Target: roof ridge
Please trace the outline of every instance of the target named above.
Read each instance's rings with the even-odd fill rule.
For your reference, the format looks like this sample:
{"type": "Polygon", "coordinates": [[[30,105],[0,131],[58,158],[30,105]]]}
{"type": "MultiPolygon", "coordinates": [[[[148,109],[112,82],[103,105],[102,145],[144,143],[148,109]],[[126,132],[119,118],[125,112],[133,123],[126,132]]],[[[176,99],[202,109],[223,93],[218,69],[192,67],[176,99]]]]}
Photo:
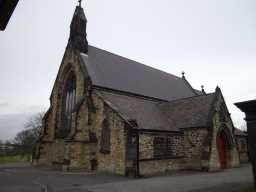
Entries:
{"type": "Polygon", "coordinates": [[[164,102],[164,101],[159,103],[163,104],[161,103],[167,103],[165,102],[170,103],[171,103],[179,101],[193,99],[199,97],[206,97],[212,95],[214,95],[216,93],[214,92],[210,93],[205,94],[207,95],[197,95],[190,97],[183,98],[169,101],[164,102]]]}
{"type": "Polygon", "coordinates": [[[151,69],[158,71],[165,74],[170,75],[176,78],[182,79],[182,78],[171,73],[169,73],[160,69],[155,68],[148,65],[142,63],[138,61],[136,61],[132,59],[130,59],[126,57],[120,55],[106,50],[90,45],[89,46],[89,47],[93,47],[94,48],[102,51],[112,55],[115,56],[120,57],[122,58],[133,62],[144,66],[151,69]]]}
{"type": "Polygon", "coordinates": [[[187,85],[194,93],[195,95],[199,95],[198,94],[196,91],[185,77],[185,76],[182,78],[183,80],[187,85]]]}

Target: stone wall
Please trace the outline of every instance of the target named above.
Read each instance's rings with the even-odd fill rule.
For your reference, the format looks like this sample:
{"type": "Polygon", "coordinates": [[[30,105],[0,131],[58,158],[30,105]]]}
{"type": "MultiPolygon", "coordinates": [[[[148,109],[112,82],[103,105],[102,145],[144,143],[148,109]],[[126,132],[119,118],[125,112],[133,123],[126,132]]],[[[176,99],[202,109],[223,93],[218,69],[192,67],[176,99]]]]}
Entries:
{"type": "Polygon", "coordinates": [[[186,169],[203,169],[204,167],[205,162],[204,161],[208,159],[203,159],[206,157],[203,157],[204,153],[205,152],[209,151],[209,146],[206,141],[208,137],[208,130],[205,128],[195,128],[193,129],[185,129],[184,132],[184,149],[185,155],[186,169]]]}
{"type": "Polygon", "coordinates": [[[103,101],[97,94],[93,94],[92,96],[96,111],[94,112],[89,112],[86,102],[83,103],[78,113],[75,133],[73,139],[55,139],[51,142],[47,143],[41,142],[40,160],[36,164],[41,165],[53,166],[56,168],[61,168],[72,170],[83,170],[90,171],[94,169],[100,172],[107,172],[125,175],[125,150],[124,123],[121,117],[105,103],[103,101]],[[109,121],[111,130],[111,149],[109,154],[104,154],[100,152],[100,146],[102,123],[105,118],[109,121]],[[91,121],[88,125],[88,114],[91,113],[91,121]],[[90,135],[95,135],[95,141],[91,141],[90,135]],[[92,168],[92,160],[96,164],[92,168]]]}
{"type": "Polygon", "coordinates": [[[153,140],[155,135],[147,134],[140,134],[139,137],[139,159],[150,159],[154,158],[154,151],[153,140]]]}
{"type": "Polygon", "coordinates": [[[108,120],[110,129],[111,136],[110,143],[110,153],[108,154],[101,153],[99,149],[100,149],[100,142],[98,142],[98,147],[97,145],[98,150],[97,153],[96,158],[98,162],[98,171],[118,174],[125,175],[125,145],[124,128],[125,124],[122,118],[111,108],[110,108],[108,104],[103,102],[103,100],[96,96],[94,98],[94,102],[98,110],[96,116],[98,117],[93,118],[93,123],[98,141],[102,140],[101,139],[102,125],[103,120],[106,119],[108,120]]]}
{"type": "Polygon", "coordinates": [[[184,138],[182,134],[176,135],[178,134],[166,133],[161,133],[153,132],[149,133],[147,132],[143,132],[139,134],[139,171],[141,175],[145,175],[162,174],[171,171],[184,169],[184,138]],[[158,139],[159,137],[168,138],[171,151],[170,153],[166,153],[165,155],[161,156],[156,156],[156,152],[153,150],[156,150],[154,140],[157,136],[158,139]]]}
{"type": "Polygon", "coordinates": [[[38,159],[33,159],[33,164],[36,166],[51,166],[51,153],[50,153],[52,148],[52,144],[50,143],[46,143],[46,142],[44,143],[39,143],[37,147],[37,151],[35,151],[39,154],[35,154],[38,156],[38,159]]]}
{"type": "Polygon", "coordinates": [[[97,170],[100,171],[124,174],[125,170],[124,125],[122,118],[114,111],[95,93],[96,91],[89,95],[86,87],[88,78],[86,71],[80,64],[80,58],[79,53],[67,49],[63,58],[50,99],[51,105],[48,113],[45,119],[45,134],[43,135],[41,143],[38,145],[37,150],[39,158],[34,160],[34,165],[44,166],[65,167],[65,169],[81,169],[89,171],[92,169],[92,161],[94,161],[94,165],[97,170]],[[67,138],[58,138],[57,135],[59,129],[61,129],[62,113],[62,97],[65,81],[70,70],[74,71],[76,78],[76,99],[77,103],[80,102],[76,112],[72,115],[74,120],[70,133],[67,138]],[[101,154],[99,151],[99,146],[101,138],[102,121],[106,118],[109,120],[111,129],[111,150],[110,154],[101,154]],[[80,100],[84,97],[84,101],[80,100]]]}
{"type": "Polygon", "coordinates": [[[229,148],[225,151],[226,161],[227,163],[226,168],[238,167],[240,165],[239,156],[235,143],[235,139],[233,133],[233,123],[229,113],[222,95],[220,94],[219,94],[216,102],[214,108],[214,112],[212,120],[211,135],[209,138],[211,142],[210,143],[211,147],[210,152],[209,171],[213,171],[220,170],[221,166],[219,158],[217,142],[217,138],[219,135],[221,131],[225,131],[227,133],[228,139],[224,142],[228,142],[229,148]]]}
{"type": "Polygon", "coordinates": [[[248,149],[247,136],[236,136],[236,141],[237,147],[239,154],[241,164],[242,163],[247,163],[249,159],[248,156],[248,149]]]}
{"type": "Polygon", "coordinates": [[[146,176],[158,174],[163,174],[184,169],[184,160],[182,159],[161,159],[163,160],[157,159],[159,160],[144,161],[140,161],[140,173],[142,176],[146,176]]]}

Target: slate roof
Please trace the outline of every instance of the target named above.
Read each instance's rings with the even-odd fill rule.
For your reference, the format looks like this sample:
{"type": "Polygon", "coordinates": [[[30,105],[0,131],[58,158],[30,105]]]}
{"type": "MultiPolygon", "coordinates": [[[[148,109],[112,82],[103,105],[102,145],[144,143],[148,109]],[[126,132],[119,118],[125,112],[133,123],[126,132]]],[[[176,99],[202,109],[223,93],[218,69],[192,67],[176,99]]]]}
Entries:
{"type": "Polygon", "coordinates": [[[199,128],[202,127],[206,127],[210,125],[209,119],[209,115],[211,111],[215,97],[215,92],[210,94],[197,96],[189,98],[173,101],[166,103],[161,103],[159,107],[162,112],[162,113],[173,127],[180,128],[191,128],[195,127],[199,128]]]}
{"type": "Polygon", "coordinates": [[[113,108],[118,112],[127,120],[136,120],[139,128],[143,129],[160,130],[168,130],[177,131],[177,129],[171,127],[166,123],[168,123],[165,118],[164,119],[158,108],[158,102],[150,100],[147,100],[136,97],[108,92],[103,91],[99,91],[104,100],[110,103],[112,108],[113,108]]]}
{"type": "Polygon", "coordinates": [[[198,128],[203,127],[207,127],[209,123],[208,120],[215,94],[211,94],[205,95],[201,92],[193,89],[187,80],[159,70],[147,66],[131,60],[91,46],[89,46],[88,55],[81,53],[81,59],[92,81],[93,85],[98,87],[107,88],[108,92],[104,89],[99,89],[97,92],[107,103],[127,120],[136,120],[139,129],[167,131],[180,131],[181,128],[190,128],[194,127],[198,128]],[[146,99],[141,97],[137,97],[134,95],[139,95],[159,99],[161,100],[146,99]],[[125,93],[132,93],[130,94],[123,94],[125,93]]]}
{"type": "Polygon", "coordinates": [[[177,100],[169,102],[161,102],[143,99],[131,96],[118,94],[113,92],[99,91],[99,92],[103,99],[107,102],[118,112],[127,120],[137,120],[138,128],[141,129],[157,130],[166,131],[180,131],[181,128],[190,128],[194,127],[198,128],[203,127],[207,127],[209,123],[208,120],[208,116],[211,110],[215,95],[215,94],[202,95],[184,99],[177,100]]]}
{"type": "Polygon", "coordinates": [[[196,94],[195,90],[183,79],[179,77],[173,75],[153,68],[131,60],[111,53],[97,48],[89,45],[88,57],[86,54],[81,54],[82,61],[83,61],[90,76],[93,84],[97,86],[131,93],[140,95],[159,99],[168,101],[195,96],[196,94]]]}

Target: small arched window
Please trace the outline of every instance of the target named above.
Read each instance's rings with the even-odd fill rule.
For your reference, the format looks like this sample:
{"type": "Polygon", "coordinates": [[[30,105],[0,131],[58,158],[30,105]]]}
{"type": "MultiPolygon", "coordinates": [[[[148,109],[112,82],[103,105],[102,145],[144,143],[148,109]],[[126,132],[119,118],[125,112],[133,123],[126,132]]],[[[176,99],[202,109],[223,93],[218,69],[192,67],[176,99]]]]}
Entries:
{"type": "Polygon", "coordinates": [[[109,123],[107,119],[105,119],[102,124],[101,138],[100,147],[100,152],[104,154],[109,154],[110,152],[111,145],[110,141],[111,137],[111,133],[109,123]]]}
{"type": "Polygon", "coordinates": [[[73,113],[76,101],[76,80],[75,76],[71,71],[71,73],[66,81],[66,83],[64,89],[63,95],[62,112],[62,122],[61,133],[61,137],[67,137],[71,130],[72,124],[73,119],[72,114],[73,113]]]}

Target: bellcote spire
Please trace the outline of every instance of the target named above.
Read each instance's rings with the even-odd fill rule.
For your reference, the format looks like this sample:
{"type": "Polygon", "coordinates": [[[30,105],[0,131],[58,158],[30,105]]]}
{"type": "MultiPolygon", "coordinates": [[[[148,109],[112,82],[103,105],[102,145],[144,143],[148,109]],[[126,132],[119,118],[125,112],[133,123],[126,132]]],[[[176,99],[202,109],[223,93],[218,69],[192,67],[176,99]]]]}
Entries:
{"type": "Polygon", "coordinates": [[[83,53],[88,53],[88,45],[86,29],[87,25],[87,20],[83,9],[81,5],[81,0],[79,0],[79,5],[77,6],[76,7],[72,20],[70,27],[70,28],[69,47],[79,51],[83,53]]]}

